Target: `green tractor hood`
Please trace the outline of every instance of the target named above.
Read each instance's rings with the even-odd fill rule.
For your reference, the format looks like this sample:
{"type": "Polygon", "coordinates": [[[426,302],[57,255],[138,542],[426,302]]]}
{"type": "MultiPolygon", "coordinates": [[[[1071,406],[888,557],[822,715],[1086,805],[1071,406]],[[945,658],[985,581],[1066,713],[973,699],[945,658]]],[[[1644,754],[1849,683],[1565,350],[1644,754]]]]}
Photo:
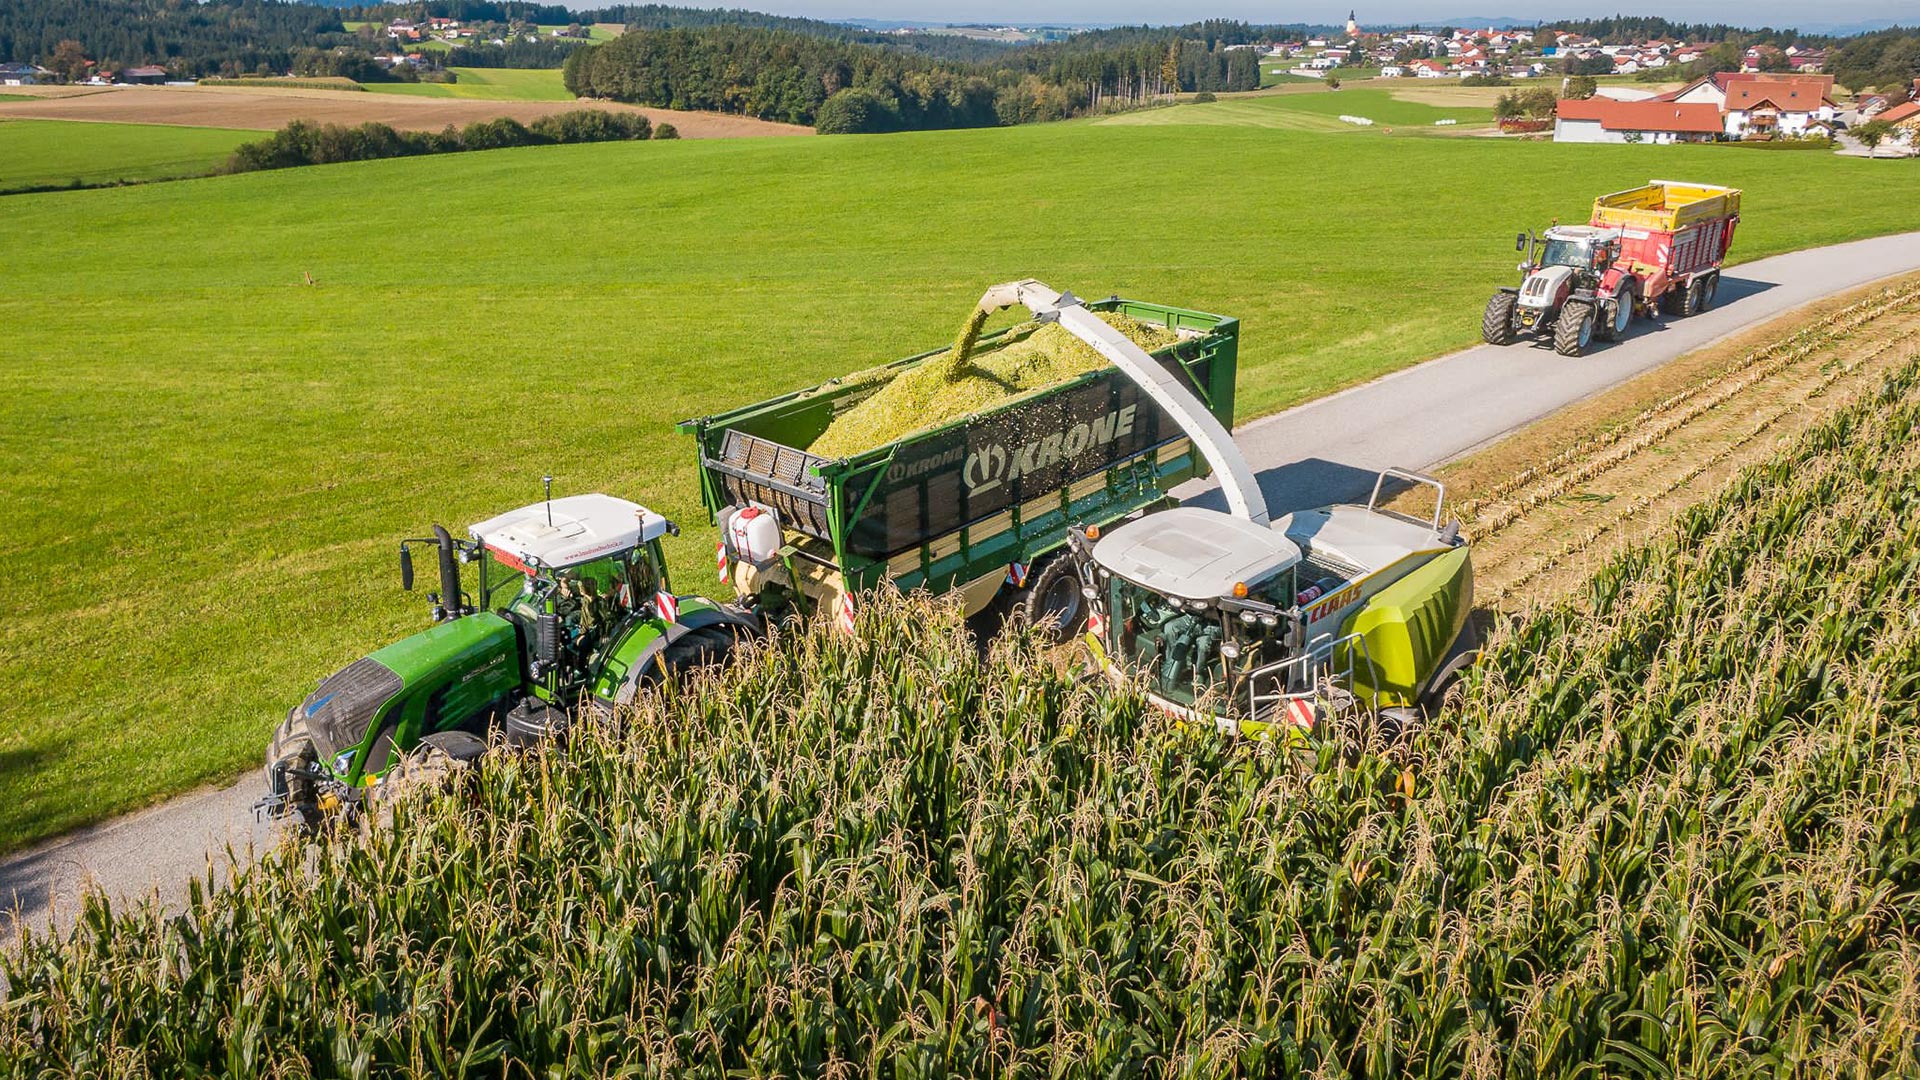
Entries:
{"type": "Polygon", "coordinates": [[[521,682],[518,641],[514,625],[497,615],[482,612],[443,623],[384,647],[326,678],[295,710],[304,711],[320,764],[330,767],[337,779],[352,784],[386,769],[392,750],[381,753],[379,761],[369,761],[370,753],[382,738],[401,753],[413,747],[422,735],[463,725],[507,698],[521,682]]]}

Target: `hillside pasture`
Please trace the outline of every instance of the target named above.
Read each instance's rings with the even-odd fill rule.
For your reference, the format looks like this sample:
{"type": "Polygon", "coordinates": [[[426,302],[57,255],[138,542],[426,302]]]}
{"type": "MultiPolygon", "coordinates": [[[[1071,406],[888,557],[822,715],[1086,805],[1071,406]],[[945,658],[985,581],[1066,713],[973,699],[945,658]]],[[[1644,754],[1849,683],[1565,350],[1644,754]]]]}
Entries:
{"type": "Polygon", "coordinates": [[[242,86],[213,87],[139,87],[68,96],[37,96],[31,101],[0,102],[0,117],[178,125],[274,130],[293,120],[348,124],[381,122],[402,130],[430,131],[508,115],[524,123],[546,115],[587,107],[646,114],[654,123],[671,122],[686,139],[812,134],[809,128],[726,114],[646,108],[610,102],[584,104],[562,96],[559,100],[461,100],[414,97],[389,93],[342,92],[318,89],[264,89],[242,86]]]}
{"type": "Polygon", "coordinates": [[[0,194],[58,185],[81,186],[146,181],[208,174],[240,144],[256,136],[250,131],[165,125],[95,124],[29,120],[0,120],[0,194]]]}
{"type": "Polygon", "coordinates": [[[575,101],[574,96],[565,89],[560,69],[459,68],[448,69],[458,78],[455,83],[371,83],[359,84],[366,90],[379,93],[436,98],[516,101],[575,101]]]}
{"type": "Polygon", "coordinates": [[[1291,64],[1263,64],[1261,68],[1261,88],[1274,86],[1318,83],[1322,81],[1310,76],[1294,74],[1291,70],[1291,64]]]}
{"type": "Polygon", "coordinates": [[[1116,126],[1200,125],[1265,128],[1309,132],[1384,132],[1388,127],[1431,128],[1436,120],[1451,119],[1461,126],[1491,123],[1491,109],[1468,104],[1441,105],[1403,99],[1391,90],[1369,88],[1237,95],[1209,103],[1188,103],[1173,107],[1118,114],[1100,119],[1098,124],[1116,126]],[[1351,124],[1338,118],[1343,115],[1361,116],[1376,121],[1373,127],[1351,124]]]}
{"type": "MultiPolygon", "coordinates": [[[[601,490],[646,502],[684,526],[671,548],[680,592],[712,589],[711,536],[698,505],[690,445],[672,425],[944,343],[985,285],[1027,274],[1090,296],[1112,292],[1242,317],[1240,416],[1261,415],[1476,340],[1486,290],[1511,279],[1514,229],[1584,215],[1594,194],[1674,174],[1746,188],[1738,259],[1911,228],[1909,170],[1831,155],[1725,154],[1711,148],[1567,146],[1506,140],[1337,138],[1228,123],[1069,124],[901,135],[559,146],[305,168],[122,189],[13,197],[0,217],[0,239],[10,251],[56,251],[81,236],[103,258],[22,260],[0,299],[0,453],[20,558],[0,569],[9,603],[0,649],[14,691],[0,711],[0,849],[257,766],[268,731],[324,674],[426,622],[422,596],[398,590],[394,543],[439,521],[454,529],[537,497],[542,474],[564,492],[601,490]]],[[[1227,101],[1142,115],[1201,115],[1227,101]]]]}

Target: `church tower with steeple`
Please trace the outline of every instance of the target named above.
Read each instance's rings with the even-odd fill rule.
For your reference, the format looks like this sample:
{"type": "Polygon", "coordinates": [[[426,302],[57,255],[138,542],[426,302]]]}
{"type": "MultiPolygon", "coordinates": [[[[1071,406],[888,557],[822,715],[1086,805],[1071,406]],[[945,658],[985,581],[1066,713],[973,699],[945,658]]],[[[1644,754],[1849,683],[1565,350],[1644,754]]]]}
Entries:
{"type": "Polygon", "coordinates": [[[1360,32],[1360,28],[1357,23],[1356,10],[1350,10],[1349,18],[1346,24],[1346,33],[1351,37],[1357,37],[1360,32]]]}

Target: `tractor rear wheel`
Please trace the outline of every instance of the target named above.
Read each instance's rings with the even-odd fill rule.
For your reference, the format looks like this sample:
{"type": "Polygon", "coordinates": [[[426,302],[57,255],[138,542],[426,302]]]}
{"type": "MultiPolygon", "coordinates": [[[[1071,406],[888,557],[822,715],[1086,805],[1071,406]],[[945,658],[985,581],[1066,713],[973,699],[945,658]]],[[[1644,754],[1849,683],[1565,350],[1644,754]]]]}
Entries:
{"type": "Polygon", "coordinates": [[[1593,338],[1595,310],[1591,304],[1581,301],[1569,301],[1562,308],[1554,329],[1554,347],[1556,352],[1564,356],[1578,356],[1589,346],[1593,338]]]}
{"type": "Polygon", "coordinates": [[[1515,339],[1513,316],[1517,299],[1516,295],[1502,291],[1497,293],[1487,302],[1483,316],[1483,340],[1489,344],[1502,345],[1511,344],[1515,339]]]}
{"type": "Polygon", "coordinates": [[[1086,611],[1081,582],[1070,558],[1061,553],[1049,558],[1018,603],[1030,623],[1057,642],[1067,641],[1076,633],[1084,622],[1086,611]]]}
{"type": "Polygon", "coordinates": [[[696,668],[717,665],[726,659],[738,644],[735,634],[726,626],[710,626],[691,631],[669,644],[659,659],[658,667],[662,675],[682,674],[696,668]]]}

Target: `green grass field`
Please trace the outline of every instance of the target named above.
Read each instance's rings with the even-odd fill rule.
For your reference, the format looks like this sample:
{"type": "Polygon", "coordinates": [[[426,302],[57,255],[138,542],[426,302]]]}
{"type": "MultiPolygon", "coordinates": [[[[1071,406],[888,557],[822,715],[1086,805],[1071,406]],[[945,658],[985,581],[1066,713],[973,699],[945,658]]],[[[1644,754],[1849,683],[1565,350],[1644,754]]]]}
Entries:
{"type": "Polygon", "coordinates": [[[1307,76],[1294,74],[1290,71],[1291,63],[1279,65],[1263,64],[1261,71],[1261,88],[1279,85],[1316,83],[1322,80],[1307,76]]]}
{"type": "Polygon", "coordinates": [[[1476,340],[1484,294],[1511,279],[1515,229],[1584,216],[1592,195],[1667,175],[1745,187],[1741,259],[1912,227],[1910,169],[1829,155],[1721,153],[1709,148],[1586,146],[1471,139],[1334,138],[1229,124],[1067,124],[898,136],[626,143],[525,149],[330,166],[7,200],[0,238],[14,252],[86,251],[99,257],[19,259],[0,298],[0,469],[15,516],[0,657],[13,683],[0,724],[0,849],[257,765],[269,730],[320,676],[425,621],[422,597],[398,590],[394,545],[439,520],[454,528],[536,498],[543,473],[563,492],[602,490],[646,501],[686,527],[671,549],[683,591],[711,588],[711,533],[700,515],[689,444],[671,425],[946,342],[985,285],[1027,274],[1090,296],[1114,292],[1242,317],[1241,416],[1271,411],[1476,340]],[[379,223],[459,222],[423,243],[396,244],[379,223]]]}
{"type": "MultiPolygon", "coordinates": [[[[593,42],[600,42],[612,40],[619,36],[602,26],[591,24],[588,28],[589,40],[593,42]]],[[[551,35],[556,31],[566,29],[565,24],[541,24],[539,28],[543,35],[551,35]]]]}
{"type": "Polygon", "coordinates": [[[428,97],[523,101],[569,101],[575,98],[564,87],[560,69],[515,69],[458,67],[450,69],[459,79],[454,83],[365,83],[363,88],[374,92],[428,97]]]}
{"type": "Polygon", "coordinates": [[[163,125],[89,123],[35,120],[0,120],[0,193],[77,182],[84,185],[205,175],[222,162],[238,144],[260,136],[258,132],[163,125]]]}
{"type": "Polygon", "coordinates": [[[1401,100],[1385,89],[1364,88],[1319,92],[1304,91],[1260,96],[1236,96],[1213,102],[1119,114],[1098,120],[1101,125],[1126,126],[1198,125],[1266,128],[1310,132],[1382,132],[1396,124],[1403,129],[1431,128],[1436,120],[1451,119],[1462,125],[1491,123],[1492,110],[1469,106],[1437,106],[1401,100]],[[1375,120],[1375,127],[1364,127],[1339,120],[1340,115],[1360,116],[1375,120]]]}

